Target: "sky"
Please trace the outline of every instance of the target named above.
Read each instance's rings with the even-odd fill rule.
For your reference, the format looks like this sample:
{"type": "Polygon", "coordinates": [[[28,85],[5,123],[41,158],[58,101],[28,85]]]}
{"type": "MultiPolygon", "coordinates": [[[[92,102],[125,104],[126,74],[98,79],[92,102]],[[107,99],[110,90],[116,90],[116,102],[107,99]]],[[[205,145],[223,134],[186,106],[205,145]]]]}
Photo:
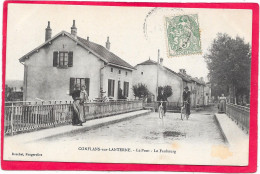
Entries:
{"type": "Polygon", "coordinates": [[[197,9],[161,8],[139,7],[111,7],[91,6],[69,5],[44,5],[22,4],[9,4],[8,12],[7,35],[6,80],[23,80],[23,66],[18,59],[44,42],[45,36],[45,31],[48,21],[50,21],[53,36],[64,30],[69,32],[72,25],[72,21],[76,19],[76,24],[78,35],[84,38],[89,37],[91,41],[104,46],[107,38],[109,35],[111,44],[110,50],[133,66],[146,60],[151,59],[157,62],[158,54],[158,48],[160,51],[160,57],[164,59],[164,65],[178,73],[180,69],[186,69],[186,72],[194,77],[202,77],[206,78],[208,71],[203,55],[207,53],[212,42],[218,33],[226,33],[232,37],[238,36],[244,38],[245,42],[251,43],[252,37],[252,14],[250,10],[216,9],[197,9]],[[173,57],[168,57],[167,50],[167,38],[165,30],[165,17],[180,15],[184,14],[198,14],[198,18],[201,37],[202,54],[173,57]]]}

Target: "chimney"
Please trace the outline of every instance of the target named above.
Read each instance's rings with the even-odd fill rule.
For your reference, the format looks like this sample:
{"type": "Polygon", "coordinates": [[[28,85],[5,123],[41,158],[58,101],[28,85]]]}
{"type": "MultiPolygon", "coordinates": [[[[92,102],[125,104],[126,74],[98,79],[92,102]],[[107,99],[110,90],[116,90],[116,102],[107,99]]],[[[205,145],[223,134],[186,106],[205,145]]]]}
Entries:
{"type": "Polygon", "coordinates": [[[51,37],[52,33],[52,29],[50,27],[50,21],[48,21],[48,25],[46,29],[45,30],[45,41],[49,40],[51,37]]]}
{"type": "Polygon", "coordinates": [[[77,35],[77,29],[75,25],[75,20],[73,20],[73,26],[71,28],[71,33],[76,39],[77,35]]]}
{"type": "Polygon", "coordinates": [[[107,37],[106,47],[109,51],[110,50],[110,46],[109,37],[107,37]]]}
{"type": "Polygon", "coordinates": [[[186,70],[184,69],[180,69],[179,71],[181,72],[179,73],[186,74],[186,70]]]}
{"type": "Polygon", "coordinates": [[[160,58],[160,65],[163,66],[163,58],[160,58]]]}
{"type": "Polygon", "coordinates": [[[89,36],[87,36],[87,41],[89,41],[89,36]]]}

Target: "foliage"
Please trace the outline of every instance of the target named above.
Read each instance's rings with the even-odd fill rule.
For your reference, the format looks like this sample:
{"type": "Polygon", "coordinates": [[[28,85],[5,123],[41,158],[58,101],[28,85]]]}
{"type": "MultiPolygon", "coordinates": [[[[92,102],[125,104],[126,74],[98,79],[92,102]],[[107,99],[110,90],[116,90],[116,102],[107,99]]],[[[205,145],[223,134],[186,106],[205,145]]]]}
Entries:
{"type": "Polygon", "coordinates": [[[141,83],[140,83],[136,85],[134,85],[132,89],[133,89],[134,96],[139,98],[143,98],[147,97],[147,96],[149,93],[149,91],[146,85],[141,83]]]}
{"type": "Polygon", "coordinates": [[[219,33],[213,42],[210,49],[208,54],[204,55],[209,71],[208,77],[212,85],[212,95],[218,96],[222,93],[226,94],[230,94],[231,91],[229,89],[233,90],[236,96],[239,95],[245,95],[245,94],[249,95],[250,84],[251,54],[251,49],[250,45],[241,38],[237,36],[236,38],[232,38],[226,34],[219,33]]]}
{"type": "Polygon", "coordinates": [[[167,85],[166,86],[162,86],[164,87],[160,86],[158,88],[158,93],[161,94],[162,88],[164,92],[163,95],[167,98],[171,96],[173,94],[171,86],[167,85]]]}

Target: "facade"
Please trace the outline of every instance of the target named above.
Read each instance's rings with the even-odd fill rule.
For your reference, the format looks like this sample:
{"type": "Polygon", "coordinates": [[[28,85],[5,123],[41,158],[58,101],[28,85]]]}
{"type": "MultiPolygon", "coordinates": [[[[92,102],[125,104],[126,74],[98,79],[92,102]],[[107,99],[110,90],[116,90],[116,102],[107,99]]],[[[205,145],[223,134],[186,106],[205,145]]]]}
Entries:
{"type": "Polygon", "coordinates": [[[206,83],[204,91],[205,103],[205,105],[210,105],[208,104],[212,103],[211,92],[211,84],[210,83],[206,83]]]}
{"type": "Polygon", "coordinates": [[[194,102],[196,107],[205,105],[204,91],[205,83],[202,78],[200,79],[199,80],[196,76],[195,78],[190,78],[192,79],[192,83],[193,89],[192,91],[194,96],[194,102]]]}
{"type": "Polygon", "coordinates": [[[168,101],[171,102],[181,103],[182,101],[183,83],[182,79],[178,76],[178,74],[168,68],[164,66],[163,67],[162,60],[158,67],[157,62],[153,61],[149,59],[149,60],[146,61],[139,64],[135,66],[136,70],[133,73],[133,85],[135,85],[139,83],[141,83],[145,84],[150,92],[154,97],[152,101],[156,100],[155,97],[156,97],[157,89],[157,66],[158,68],[158,86],[163,86],[168,85],[172,87],[173,95],[168,98],[168,101]]]}
{"type": "Polygon", "coordinates": [[[46,29],[45,38],[45,42],[18,60],[24,65],[24,83],[23,88],[24,90],[23,101],[46,100],[72,100],[70,95],[73,90],[76,83],[83,85],[84,83],[89,94],[89,99],[92,100],[101,97],[101,92],[102,90],[104,95],[114,99],[122,98],[131,99],[133,95],[132,94],[130,88],[132,85],[132,71],[135,69],[129,64],[110,51],[110,45],[109,38],[107,38],[106,47],[100,45],[90,41],[89,38],[85,39],[77,36],[77,29],[75,25],[75,21],[73,21],[73,25],[71,28],[71,33],[63,31],[51,38],[51,33],[50,22],[46,29]]]}
{"type": "Polygon", "coordinates": [[[188,87],[191,92],[191,97],[190,95],[191,99],[191,107],[195,107],[195,95],[193,91],[194,89],[194,85],[192,80],[190,76],[186,74],[186,70],[184,69],[180,69],[179,73],[177,74],[182,78],[183,82],[183,87],[189,86],[188,87]]]}
{"type": "MultiPolygon", "coordinates": [[[[206,100],[208,98],[204,96],[206,96],[205,86],[206,87],[205,83],[202,77],[200,79],[192,77],[191,76],[187,74],[185,69],[180,69],[179,76],[182,78],[184,87],[187,86],[188,86],[190,91],[191,91],[191,107],[193,107],[202,106],[206,104],[206,100]]],[[[210,90],[209,88],[208,90],[210,90]]]]}

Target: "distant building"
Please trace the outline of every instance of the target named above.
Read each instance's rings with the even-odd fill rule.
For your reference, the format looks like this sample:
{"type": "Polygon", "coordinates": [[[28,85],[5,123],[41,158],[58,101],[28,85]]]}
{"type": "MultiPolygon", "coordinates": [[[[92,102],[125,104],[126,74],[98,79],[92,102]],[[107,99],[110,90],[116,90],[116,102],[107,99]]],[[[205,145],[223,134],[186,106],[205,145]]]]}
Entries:
{"type": "Polygon", "coordinates": [[[128,63],[110,51],[110,42],[108,36],[105,47],[90,41],[88,37],[85,39],[77,35],[77,29],[74,20],[71,29],[71,34],[63,30],[52,38],[52,30],[49,21],[45,34],[45,42],[22,57],[18,60],[24,65],[24,93],[23,100],[35,100],[36,98],[44,100],[72,100],[71,96],[69,95],[74,89],[75,83],[85,84],[91,100],[100,97],[101,95],[100,91],[103,90],[105,95],[114,99],[117,99],[122,96],[128,99],[133,97],[132,92],[130,89],[132,85],[132,75],[134,68],[128,63]]]}
{"type": "Polygon", "coordinates": [[[195,78],[187,74],[185,69],[180,69],[179,76],[182,78],[184,87],[187,86],[188,86],[190,91],[191,91],[191,107],[193,107],[205,105],[205,99],[206,101],[205,92],[205,83],[203,78],[202,77],[199,79],[195,77],[195,78]]]}
{"type": "MultiPolygon", "coordinates": [[[[154,96],[156,96],[157,91],[157,62],[154,61],[149,59],[149,60],[143,62],[135,66],[136,70],[133,73],[133,85],[135,85],[139,83],[141,83],[145,84],[150,92],[154,96]]],[[[175,102],[180,104],[182,101],[183,83],[182,78],[178,76],[178,74],[163,65],[163,59],[161,59],[161,61],[158,67],[158,86],[164,86],[168,85],[172,87],[173,95],[168,98],[169,103],[170,102],[175,102]]],[[[154,97],[152,101],[156,100],[154,97]]]]}
{"type": "Polygon", "coordinates": [[[211,85],[208,81],[208,84],[207,82],[204,90],[205,98],[205,105],[210,105],[208,104],[212,103],[211,89],[211,85]]]}

